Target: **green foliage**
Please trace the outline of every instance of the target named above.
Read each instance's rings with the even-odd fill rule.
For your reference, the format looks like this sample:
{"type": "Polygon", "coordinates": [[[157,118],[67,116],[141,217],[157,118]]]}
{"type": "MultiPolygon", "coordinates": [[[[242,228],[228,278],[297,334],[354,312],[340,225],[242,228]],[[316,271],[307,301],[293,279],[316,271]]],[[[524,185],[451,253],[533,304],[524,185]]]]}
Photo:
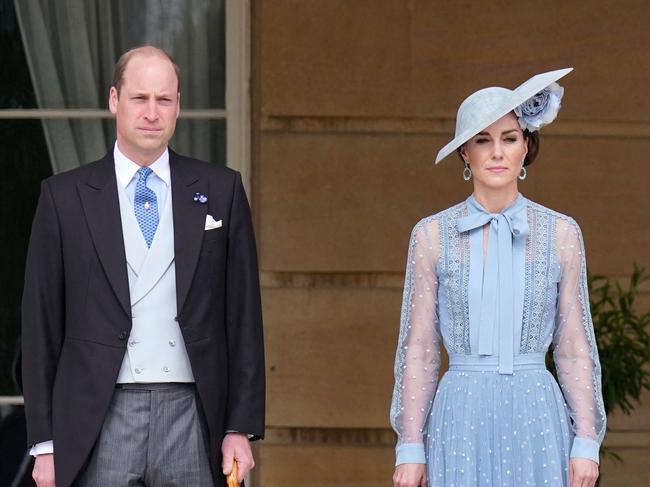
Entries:
{"type": "Polygon", "coordinates": [[[641,394],[644,389],[650,389],[650,310],[641,312],[635,302],[639,292],[639,286],[650,279],[643,268],[635,266],[626,290],[620,284],[604,276],[596,275],[589,278],[590,303],[602,371],[602,382],[605,411],[609,414],[618,410],[629,415],[639,403],[641,394]]]}
{"type": "MultiPolygon", "coordinates": [[[[636,303],[640,285],[650,279],[645,270],[635,264],[627,289],[623,288],[618,281],[602,275],[588,276],[588,285],[591,312],[602,371],[602,389],[605,411],[607,415],[617,411],[630,415],[640,402],[640,396],[644,389],[650,389],[650,310],[641,311],[636,303]]],[[[602,447],[602,455],[621,462],[620,456],[607,447],[602,447]]],[[[556,376],[556,372],[550,350],[546,362],[550,371],[556,376]]]]}
{"type": "MultiPolygon", "coordinates": [[[[641,312],[635,302],[638,295],[640,284],[650,279],[645,270],[635,265],[626,290],[618,282],[601,275],[590,276],[588,280],[591,311],[602,370],[602,388],[604,405],[607,415],[617,410],[630,415],[640,401],[640,395],[644,389],[650,389],[650,310],[641,312]]],[[[603,446],[602,455],[621,462],[621,457],[611,449],[603,446]]]]}

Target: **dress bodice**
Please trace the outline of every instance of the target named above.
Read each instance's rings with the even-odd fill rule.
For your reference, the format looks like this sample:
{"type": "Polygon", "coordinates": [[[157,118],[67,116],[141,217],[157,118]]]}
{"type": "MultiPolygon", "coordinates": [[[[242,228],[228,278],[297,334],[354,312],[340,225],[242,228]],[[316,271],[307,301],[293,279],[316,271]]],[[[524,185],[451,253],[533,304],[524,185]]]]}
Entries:
{"type": "MultiPolygon", "coordinates": [[[[465,202],[420,223],[426,227],[438,226],[438,240],[441,252],[434,271],[438,278],[438,309],[439,325],[445,347],[450,353],[480,355],[514,355],[545,352],[551,343],[561,270],[559,256],[555,252],[556,219],[563,217],[520,196],[501,214],[505,217],[500,221],[481,207],[472,196],[465,202]],[[470,227],[473,216],[480,225],[470,227]]],[[[565,225],[572,225],[567,217],[565,225]]]]}

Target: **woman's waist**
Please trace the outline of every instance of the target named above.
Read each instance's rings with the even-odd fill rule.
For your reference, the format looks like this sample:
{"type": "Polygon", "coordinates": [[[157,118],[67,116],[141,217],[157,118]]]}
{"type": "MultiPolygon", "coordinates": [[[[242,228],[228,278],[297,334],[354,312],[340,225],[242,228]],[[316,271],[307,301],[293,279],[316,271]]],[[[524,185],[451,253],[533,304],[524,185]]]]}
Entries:
{"type": "MultiPolygon", "coordinates": [[[[449,371],[479,371],[498,372],[499,368],[499,355],[493,355],[489,356],[456,354],[449,354],[449,371]]],[[[528,353],[528,354],[514,355],[513,372],[532,370],[546,370],[545,357],[545,353],[528,353]]]]}

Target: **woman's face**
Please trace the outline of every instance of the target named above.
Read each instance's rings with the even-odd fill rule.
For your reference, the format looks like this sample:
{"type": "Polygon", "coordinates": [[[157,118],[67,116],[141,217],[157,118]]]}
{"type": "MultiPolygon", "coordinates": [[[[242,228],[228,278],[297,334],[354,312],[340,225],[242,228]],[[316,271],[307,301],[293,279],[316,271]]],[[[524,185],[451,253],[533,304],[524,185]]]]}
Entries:
{"type": "Polygon", "coordinates": [[[475,189],[480,188],[490,189],[511,188],[517,186],[517,178],[521,171],[528,147],[522,131],[514,114],[511,112],[498,120],[465,143],[460,150],[463,158],[470,166],[475,189]]]}

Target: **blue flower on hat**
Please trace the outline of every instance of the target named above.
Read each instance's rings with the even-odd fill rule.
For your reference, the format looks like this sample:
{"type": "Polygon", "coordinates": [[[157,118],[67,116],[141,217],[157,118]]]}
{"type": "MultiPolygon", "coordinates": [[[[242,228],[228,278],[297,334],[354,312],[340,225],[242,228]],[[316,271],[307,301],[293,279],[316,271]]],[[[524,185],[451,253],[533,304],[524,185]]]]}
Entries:
{"type": "Polygon", "coordinates": [[[558,83],[553,83],[536,94],[514,109],[514,113],[518,118],[519,124],[522,129],[527,129],[532,132],[538,130],[542,127],[551,123],[556,117],[561,107],[561,101],[564,90],[558,83]]]}
{"type": "Polygon", "coordinates": [[[198,192],[194,194],[193,200],[202,204],[203,204],[207,203],[208,199],[207,196],[201,193],[198,192]]]}

